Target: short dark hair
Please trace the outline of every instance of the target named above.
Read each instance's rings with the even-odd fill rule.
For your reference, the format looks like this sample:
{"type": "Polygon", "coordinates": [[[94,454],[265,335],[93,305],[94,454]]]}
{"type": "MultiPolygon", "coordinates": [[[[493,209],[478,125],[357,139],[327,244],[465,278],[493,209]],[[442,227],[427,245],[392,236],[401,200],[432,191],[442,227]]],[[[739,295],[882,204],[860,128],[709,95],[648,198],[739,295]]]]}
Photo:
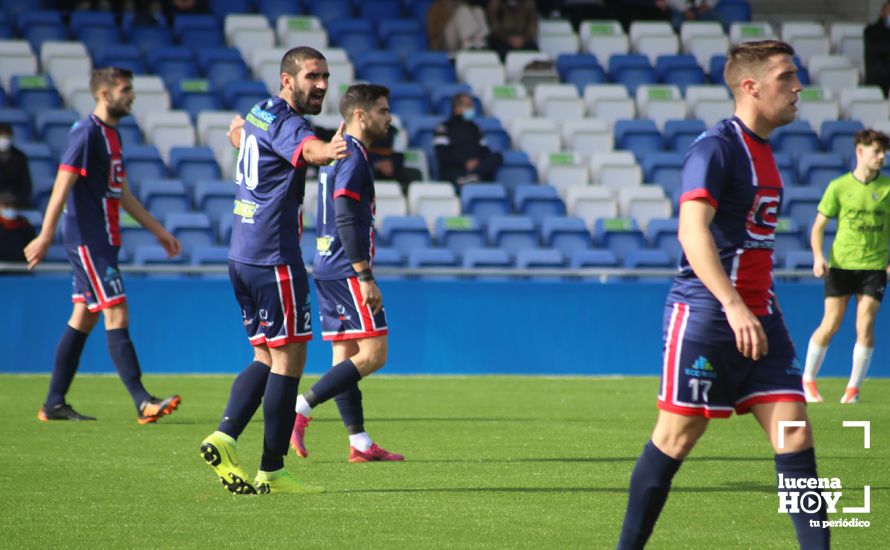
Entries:
{"type": "Polygon", "coordinates": [[[91,94],[94,98],[98,98],[98,92],[100,88],[107,86],[114,86],[119,79],[133,80],[133,72],[127,69],[115,67],[106,67],[92,70],[90,80],[90,90],[91,94]]]}
{"type": "Polygon", "coordinates": [[[880,146],[885,150],[890,148],[890,136],[880,131],[872,129],[864,129],[854,134],[854,145],[869,145],[876,144],[880,146]]]}
{"type": "Polygon", "coordinates": [[[280,65],[280,69],[279,74],[286,73],[294,77],[296,77],[304,62],[308,60],[326,60],[325,56],[319,51],[313,48],[306,46],[302,46],[289,49],[282,58],[280,65]]]}
{"type": "Polygon", "coordinates": [[[795,54],[794,49],[787,43],[776,40],[755,41],[743,42],[730,48],[724,68],[724,80],[731,89],[739,85],[743,73],[761,65],[772,56],[785,54],[791,56],[795,54]]]}
{"type": "Polygon", "coordinates": [[[349,120],[352,116],[355,110],[359,108],[367,110],[371,108],[381,97],[389,97],[390,91],[386,86],[374,84],[354,84],[349,87],[340,99],[339,107],[339,111],[344,120],[349,120]]]}

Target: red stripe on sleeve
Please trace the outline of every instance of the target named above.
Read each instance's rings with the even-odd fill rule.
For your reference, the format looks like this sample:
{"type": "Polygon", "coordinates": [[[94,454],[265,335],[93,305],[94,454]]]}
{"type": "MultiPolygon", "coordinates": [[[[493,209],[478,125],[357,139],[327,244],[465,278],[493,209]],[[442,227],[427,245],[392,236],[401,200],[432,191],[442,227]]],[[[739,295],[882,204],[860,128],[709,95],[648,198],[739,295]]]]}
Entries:
{"type": "Polygon", "coordinates": [[[78,174],[83,177],[87,176],[87,172],[86,168],[80,168],[69,165],[63,164],[59,164],[59,170],[62,171],[69,172],[78,174]]]}
{"type": "Polygon", "coordinates": [[[362,200],[359,194],[349,190],[345,189],[339,189],[334,192],[333,197],[335,199],[341,196],[345,196],[354,200],[358,201],[362,200]]]}
{"type": "Polygon", "coordinates": [[[312,135],[308,136],[297,146],[291,159],[291,164],[296,168],[300,168],[306,165],[305,159],[303,159],[302,154],[304,146],[308,141],[318,139],[316,136],[312,135]]]}
{"type": "Polygon", "coordinates": [[[689,200],[705,199],[709,203],[716,209],[718,206],[717,202],[706,188],[701,188],[683,193],[680,198],[680,204],[689,200]]]}

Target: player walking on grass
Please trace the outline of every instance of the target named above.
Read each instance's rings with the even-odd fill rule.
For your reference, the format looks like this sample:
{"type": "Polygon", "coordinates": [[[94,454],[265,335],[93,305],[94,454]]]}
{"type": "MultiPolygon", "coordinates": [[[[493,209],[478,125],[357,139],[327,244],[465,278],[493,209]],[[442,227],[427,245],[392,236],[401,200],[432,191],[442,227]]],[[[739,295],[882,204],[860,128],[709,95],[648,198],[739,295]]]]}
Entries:
{"type": "MultiPolygon", "coordinates": [[[[682,245],[681,270],[667,297],[664,328],[664,365],[658,401],[659,414],[651,439],[645,446],[631,476],[628,504],[618,545],[620,549],[643,548],[668,497],[672,479],[711,419],[752,412],[774,447],[776,472],[788,479],[817,477],[812,433],[807,416],[800,371],[796,365],[795,352],[773,292],[772,261],[775,228],[782,195],[782,183],[767,139],[773,130],[794,120],[800,87],[790,45],[772,40],[739,44],[730,50],[723,75],[735,98],[734,117],[719,122],[692,145],[684,161],[678,237],[682,245]],[[780,447],[778,421],[804,421],[804,427],[784,428],[784,446],[780,447]]],[[[811,520],[825,520],[825,512],[790,514],[800,546],[807,549],[829,548],[829,530],[811,526],[811,520]]]]}
{"type": "Polygon", "coordinates": [[[234,223],[229,258],[229,273],[237,301],[242,309],[243,323],[254,350],[254,361],[236,377],[219,429],[202,441],[200,453],[229,491],[239,494],[264,493],[316,493],[323,489],[303,485],[283,467],[295,415],[294,408],[306,355],[306,342],[312,338],[308,280],[299,245],[307,164],[324,165],[348,155],[342,124],[330,143],[318,140],[303,115],[320,113],[330,76],[324,55],[309,47],[298,47],[285,52],[280,65],[281,90],[277,96],[254,105],[242,126],[234,125],[229,140],[239,149],[234,223]],[[236,441],[262,402],[264,414],[264,441],[260,467],[253,487],[237,455],[236,441]]]}
{"type": "Polygon", "coordinates": [[[313,268],[324,340],[331,342],[333,350],[333,367],[308,391],[298,397],[291,443],[298,456],[307,457],[304,438],[312,409],[334,397],[350,439],[349,462],[402,461],[404,456],[386,451],[373,442],[365,431],[361,391],[358,386],[360,380],[383,367],[388,351],[388,328],[380,291],[373,277],[375,194],[372,166],[368,162],[367,148],[376,140],[385,138],[391,121],[387,88],[379,85],[358,84],[350,87],[341,98],[339,110],[345,120],[348,157],[320,170],[317,218],[317,248],[313,268]]]}
{"type": "Polygon", "coordinates": [[[880,173],[890,141],[886,134],[873,130],[862,130],[855,135],[856,166],[854,170],[832,181],[823,195],[810,236],[814,259],[813,274],[825,279],[824,317],[809,341],[803,378],[807,402],[821,402],[822,398],[817,389],[815,380],[824,359],[830,341],[839,328],[851,296],[855,294],[857,298],[856,323],[857,337],[853,352],[851,374],[841,404],[858,403],[860,388],[869,368],[874,347],[874,323],[884,294],[888,276],[888,244],[890,240],[890,179],[880,173]],[[831,218],[838,219],[838,230],[827,263],[823,253],[824,229],[831,218]]]}
{"type": "Polygon", "coordinates": [[[180,252],[180,243],[150,215],[128,188],[117,123],[130,112],[135,97],[130,70],[116,68],[104,68],[91,71],[90,90],[97,103],[93,114],[72,126],[66,149],[63,153],[40,234],[24,248],[29,268],[33,269],[45,256],[52,242],[58,221],[62,218],[62,236],[73,272],[73,311],[57,347],[48,395],[38,414],[39,420],[96,420],[77,412],[64,400],[76,373],[83,347],[101,312],[104,317],[109,354],[137,410],[137,419],[140,424],[152,423],[175,410],[182,400],[176,395],[161,399],[151,396],[142,384],[140,366],[128,331],[129,317],[122,276],[118,269],[120,242],[119,210],[122,206],[133,218],[154,235],[171,258],[180,252]]]}

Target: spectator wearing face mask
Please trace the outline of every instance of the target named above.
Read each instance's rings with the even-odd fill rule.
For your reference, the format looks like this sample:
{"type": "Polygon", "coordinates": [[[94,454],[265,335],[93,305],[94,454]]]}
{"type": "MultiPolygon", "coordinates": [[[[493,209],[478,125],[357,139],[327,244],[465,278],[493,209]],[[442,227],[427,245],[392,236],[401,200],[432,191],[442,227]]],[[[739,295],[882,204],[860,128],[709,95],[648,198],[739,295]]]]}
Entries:
{"type": "Polygon", "coordinates": [[[483,133],[473,119],[477,113],[471,96],[464,94],[457,94],[452,99],[452,115],[435,130],[434,142],[440,178],[451,182],[458,186],[467,183],[482,181],[492,181],[503,160],[500,153],[493,152],[487,147],[483,133]]]}
{"type": "Polygon", "coordinates": [[[865,84],[881,86],[885,97],[890,89],[890,0],[884,4],[878,20],[865,28],[864,35],[865,84]]]}
{"type": "Polygon", "coordinates": [[[9,192],[0,192],[0,262],[10,262],[25,263],[24,247],[36,236],[35,230],[27,219],[19,215],[16,205],[16,197],[9,192]]]}
{"type": "Polygon", "coordinates": [[[0,193],[12,194],[14,206],[25,209],[31,206],[31,195],[32,183],[27,158],[24,153],[12,144],[13,131],[11,126],[0,122],[0,193]]]}

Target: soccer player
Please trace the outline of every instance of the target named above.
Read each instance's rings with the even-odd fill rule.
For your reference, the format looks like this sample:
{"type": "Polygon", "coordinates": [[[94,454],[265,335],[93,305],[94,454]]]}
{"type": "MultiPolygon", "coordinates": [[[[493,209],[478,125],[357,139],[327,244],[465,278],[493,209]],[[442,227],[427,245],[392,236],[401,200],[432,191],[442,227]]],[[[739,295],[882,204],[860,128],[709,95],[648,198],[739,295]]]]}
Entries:
{"type": "Polygon", "coordinates": [[[243,127],[234,124],[228,138],[239,150],[236,181],[238,188],[234,211],[235,218],[229,255],[229,274],[242,314],[242,321],[254,351],[254,361],[235,378],[219,429],[202,441],[200,453],[229,491],[238,494],[269,493],[315,493],[323,489],[303,485],[283,467],[295,415],[294,408],[306,355],[306,342],[312,338],[308,280],[299,245],[307,164],[323,165],[348,155],[342,124],[330,143],[317,139],[304,115],[320,113],[328,85],[329,73],[325,57],[315,49],[300,46],[285,53],[280,64],[281,89],[278,96],[257,103],[247,115],[243,127]],[[264,414],[264,438],[262,456],[254,487],[250,483],[237,455],[236,441],[262,402],[264,414]]]}
{"type": "Polygon", "coordinates": [[[137,410],[137,421],[141,424],[152,423],[176,410],[182,400],[176,395],[161,399],[151,396],[142,384],[140,366],[128,331],[129,317],[122,276],[118,268],[120,241],[119,212],[120,206],[155,237],[170,257],[180,253],[180,243],[149,214],[128,187],[117,123],[130,112],[135,97],[131,71],[118,68],[101,68],[91,72],[90,89],[97,105],[90,116],[75,123],[70,132],[68,144],[62,156],[40,234],[25,247],[25,255],[31,270],[41,262],[51,245],[58,221],[62,218],[62,236],[73,272],[73,311],[57,347],[48,395],[38,414],[39,420],[96,420],[74,410],[64,399],[78,368],[80,356],[88,336],[102,313],[106,330],[109,354],[137,410]]]}
{"type": "MultiPolygon", "coordinates": [[[[643,548],[667,499],[673,477],[712,419],[752,412],[774,447],[776,472],[789,479],[817,477],[812,432],[807,417],[800,370],[796,365],[795,352],[773,292],[772,259],[775,229],[782,195],[782,183],[767,139],[773,130],[794,120],[801,85],[792,59],[793,49],[781,41],[745,42],[730,48],[723,75],[735,98],[734,116],[713,126],[691,146],[684,160],[678,237],[682,246],[681,269],[668,295],[664,319],[664,363],[658,402],[659,414],[651,439],[645,446],[631,477],[627,510],[617,548],[626,549],[643,548]],[[803,427],[784,428],[783,446],[778,421],[803,421],[803,427]]],[[[825,519],[825,512],[790,514],[801,548],[812,549],[829,548],[829,530],[811,526],[810,520],[825,519]]]]}
{"type": "Polygon", "coordinates": [[[883,132],[866,129],[855,134],[856,166],[854,170],[830,182],[820,202],[810,238],[814,257],[813,271],[816,277],[825,277],[824,317],[809,341],[803,378],[807,402],[822,402],[815,380],[823,361],[830,341],[839,328],[851,296],[855,294],[857,298],[856,323],[856,342],[853,349],[852,370],[841,404],[850,404],[859,402],[859,390],[868,370],[874,347],[874,322],[886,288],[888,273],[888,242],[890,238],[890,179],[880,173],[890,140],[883,132]],[[838,219],[838,229],[827,263],[823,253],[824,230],[830,218],[838,219]]]}
{"type": "Polygon", "coordinates": [[[387,451],[372,441],[365,431],[361,392],[358,386],[360,380],[383,367],[388,351],[388,329],[380,291],[373,277],[375,194],[372,167],[368,159],[368,148],[372,142],[386,137],[391,119],[388,100],[389,90],[382,85],[358,84],[349,87],[341,99],[339,109],[346,122],[346,141],[350,156],[320,170],[317,218],[317,248],[313,268],[324,340],[332,342],[334,365],[309,391],[298,397],[291,445],[300,457],[308,456],[304,441],[305,431],[314,407],[334,397],[349,436],[350,446],[349,462],[400,461],[405,457],[387,451]]]}

